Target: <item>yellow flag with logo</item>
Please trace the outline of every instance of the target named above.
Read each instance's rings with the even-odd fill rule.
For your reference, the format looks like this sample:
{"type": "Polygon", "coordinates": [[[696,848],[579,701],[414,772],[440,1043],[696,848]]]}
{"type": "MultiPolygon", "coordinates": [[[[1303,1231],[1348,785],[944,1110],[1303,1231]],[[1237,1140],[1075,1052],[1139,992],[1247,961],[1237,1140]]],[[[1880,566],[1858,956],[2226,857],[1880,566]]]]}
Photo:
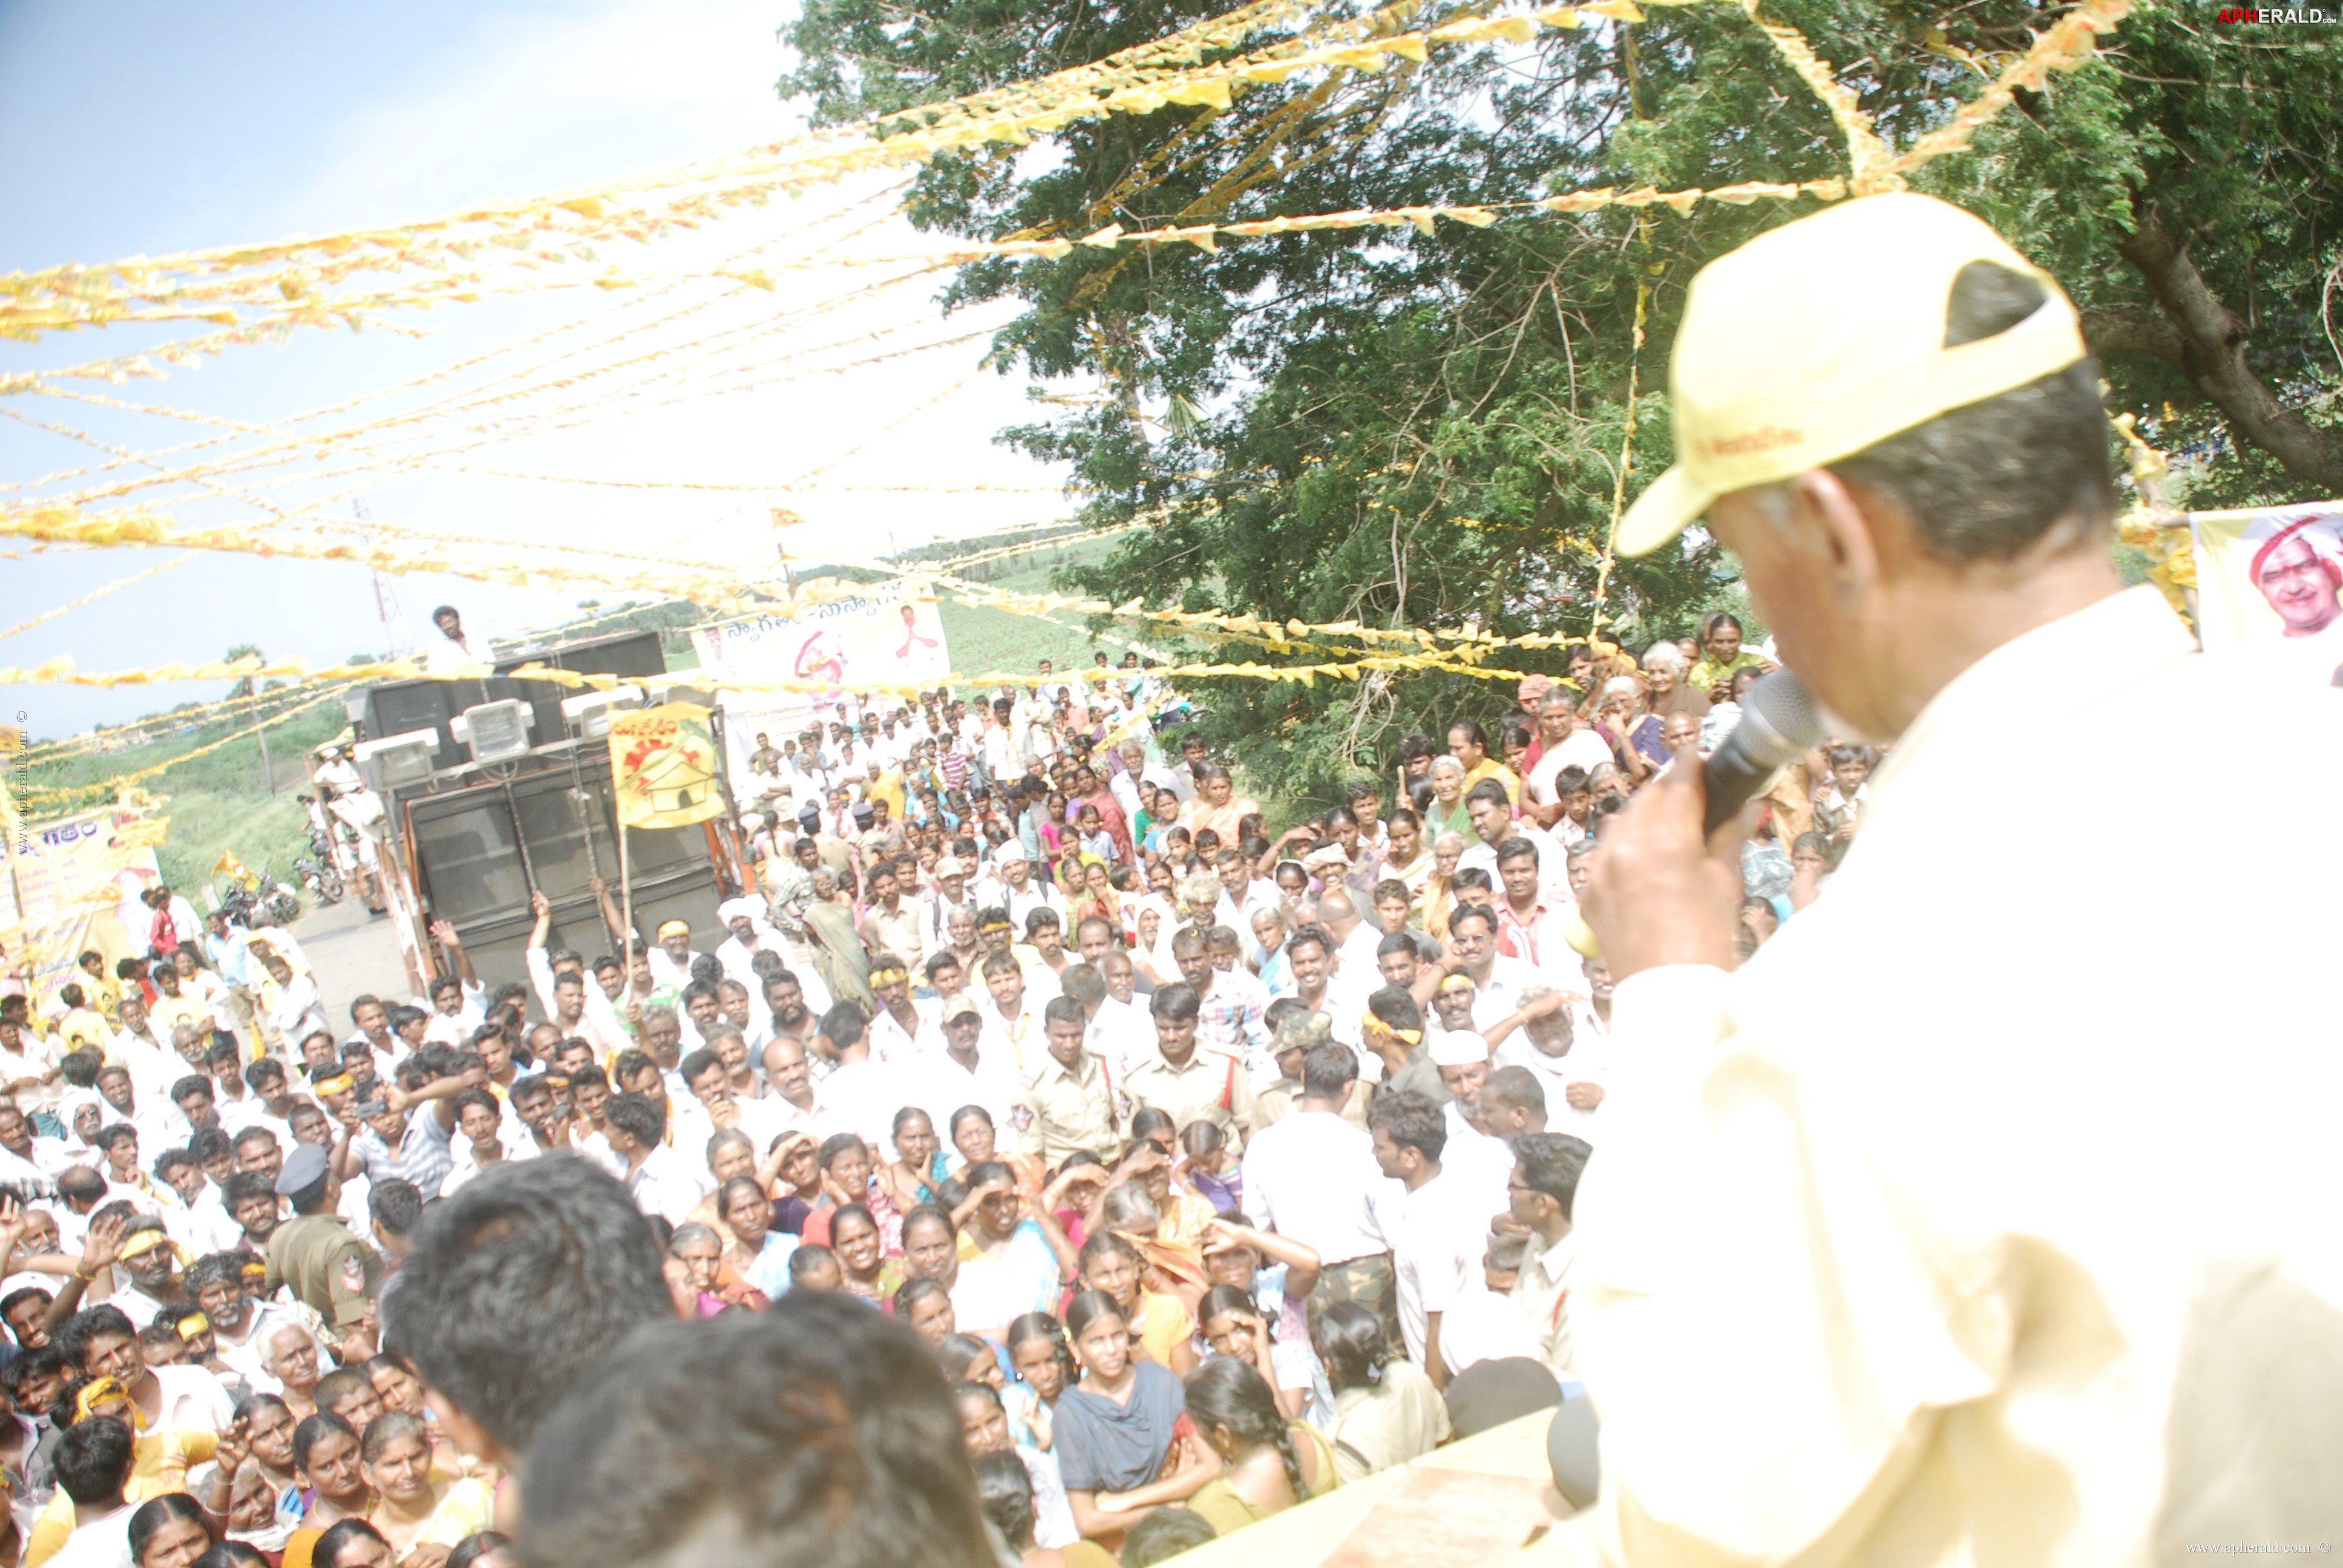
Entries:
{"type": "Polygon", "coordinates": [[[719,814],[724,805],[717,772],[718,753],[706,709],[689,704],[673,703],[635,712],[612,713],[609,738],[615,797],[620,823],[632,828],[668,828],[700,822],[719,814]]]}

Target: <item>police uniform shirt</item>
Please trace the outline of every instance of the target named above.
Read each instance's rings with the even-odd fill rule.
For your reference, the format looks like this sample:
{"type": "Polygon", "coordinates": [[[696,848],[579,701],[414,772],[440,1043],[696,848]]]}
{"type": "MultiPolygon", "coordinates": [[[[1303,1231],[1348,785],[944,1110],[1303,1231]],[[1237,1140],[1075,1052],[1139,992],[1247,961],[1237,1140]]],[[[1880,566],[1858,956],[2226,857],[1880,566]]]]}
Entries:
{"type": "Polygon", "coordinates": [[[1134,1107],[1150,1106],[1163,1111],[1180,1130],[1197,1121],[1207,1121],[1233,1138],[1251,1124],[1253,1104],[1246,1067],[1231,1053],[1199,1045],[1184,1064],[1174,1068],[1159,1052],[1140,1062],[1124,1081],[1123,1089],[1134,1107]]]}
{"type": "Polygon", "coordinates": [[[368,1284],[380,1278],[382,1264],[378,1254],[351,1233],[340,1215],[322,1213],[296,1217],[278,1227],[266,1245],[267,1272],[264,1293],[273,1293],[280,1283],[290,1286],[294,1295],[339,1329],[358,1322],[366,1312],[368,1284]]]}
{"type": "Polygon", "coordinates": [[[1070,1070],[1046,1051],[1040,1054],[1039,1066],[1019,1097],[1016,1118],[1019,1148],[1022,1152],[1039,1155],[1052,1167],[1076,1150],[1087,1150],[1111,1164],[1120,1149],[1120,1136],[1113,1111],[1112,1090],[1101,1062],[1086,1050],[1075,1070],[1070,1070]]]}

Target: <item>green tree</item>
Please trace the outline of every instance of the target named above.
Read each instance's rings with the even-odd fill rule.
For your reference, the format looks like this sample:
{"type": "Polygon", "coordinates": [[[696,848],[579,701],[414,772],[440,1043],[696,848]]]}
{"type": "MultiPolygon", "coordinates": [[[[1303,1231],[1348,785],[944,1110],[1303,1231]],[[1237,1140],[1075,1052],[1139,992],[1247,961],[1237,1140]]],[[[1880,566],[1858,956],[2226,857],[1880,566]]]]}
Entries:
{"type": "MultiPolygon", "coordinates": [[[[232,663],[243,659],[264,659],[266,656],[258,646],[248,643],[240,643],[227,648],[223,657],[225,661],[232,663]]],[[[239,678],[232,685],[226,696],[232,699],[254,696],[255,683],[249,676],[239,678]]]]}
{"type": "MultiPolygon", "coordinates": [[[[1103,563],[1062,573],[1066,585],[1115,600],[1369,625],[1583,632],[1592,618],[1631,400],[1637,433],[1629,497],[1669,459],[1664,366],[1687,283],[1704,261],[1814,206],[1807,201],[1509,216],[1485,227],[1331,230],[1225,243],[1216,253],[1174,245],[983,261],[960,270],[944,302],[1017,301],[994,360],[1044,382],[1050,412],[1003,438],[1073,467],[1092,524],[1142,522],[1103,563]]],[[[2343,492],[2337,350],[2323,311],[2338,262],[2338,47],[2329,30],[2213,31],[2210,12],[2136,12],[2098,63],[2032,94],[1914,183],[1980,211],[2061,277],[2082,307],[2119,407],[2183,456],[2193,500],[2231,505],[2343,492]]],[[[1700,187],[1843,176],[1847,155],[1829,115],[1736,5],[1654,9],[1644,23],[1542,34],[1534,44],[1435,49],[1426,63],[1245,88],[1226,112],[1180,108],[1070,124],[1039,149],[990,149],[938,160],[918,176],[910,212],[924,228],[991,239],[1361,208],[1516,200],[1588,186],[1700,187]]],[[[1059,0],[809,0],[788,33],[801,64],[780,85],[830,124],[1011,84],[1168,35],[1199,17],[1193,5],[1073,5],[1059,0]]],[[[1764,14],[1801,30],[1899,147],[1943,121],[2066,8],[1998,0],[1956,5],[1793,0],[1764,14]]],[[[1492,711],[1510,694],[1468,677],[1433,674],[1385,682],[1210,682],[1207,727],[1272,790],[1322,799],[1407,730],[1492,711]]],[[[1730,563],[1696,536],[1681,551],[1615,565],[1605,602],[1633,642],[1678,631],[1722,595],[1730,563]]],[[[1423,27],[1493,7],[1445,4],[1379,14],[1378,30],[1423,27]]],[[[1508,651],[1507,667],[1555,668],[1551,656],[1508,651]]]]}

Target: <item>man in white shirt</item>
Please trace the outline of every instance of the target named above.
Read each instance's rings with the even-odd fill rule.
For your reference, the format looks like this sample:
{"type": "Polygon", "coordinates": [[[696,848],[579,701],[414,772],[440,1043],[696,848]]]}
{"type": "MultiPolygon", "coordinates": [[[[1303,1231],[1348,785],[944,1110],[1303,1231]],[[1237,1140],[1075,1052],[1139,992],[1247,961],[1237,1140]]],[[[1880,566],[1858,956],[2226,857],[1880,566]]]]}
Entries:
{"type": "Polygon", "coordinates": [[[1332,1043],[1314,1048],[1303,1063],[1302,1100],[1293,1112],[1255,1134],[1245,1149],[1242,1165],[1244,1210],[1252,1225],[1291,1237],[1319,1253],[1323,1267],[1312,1308],[1354,1300],[1378,1312],[1394,1342],[1400,1335],[1396,1279],[1384,1215],[1398,1189],[1379,1169],[1369,1136],[1343,1120],[1341,1111],[1357,1085],[1358,1059],[1348,1047],[1332,1043]]]}
{"type": "Polygon", "coordinates": [[[1545,1097],[1547,1129],[1574,1134],[1593,1143],[1598,1111],[1606,1095],[1606,1072],[1594,1050],[1577,1041],[1574,1010],[1565,996],[1548,988],[1532,987],[1523,991],[1514,1005],[1526,1014],[1523,1024],[1494,1051],[1493,1065],[1521,1067],[1535,1077],[1545,1097]]]}
{"type": "MultiPolygon", "coordinates": [[[[58,1490],[72,1503],[74,1523],[70,1535],[47,1561],[60,1568],[131,1568],[132,1561],[127,1524],[138,1507],[124,1495],[136,1464],[133,1426],[128,1420],[80,1420],[59,1434],[53,1457],[58,1490]]],[[[116,1401],[108,1413],[126,1416],[116,1401]]]]}
{"type": "Polygon", "coordinates": [[[959,990],[940,1000],[941,1050],[923,1054],[896,1074],[902,1102],[925,1110],[937,1134],[950,1146],[952,1114],[967,1105],[980,1105],[992,1117],[995,1129],[1011,1128],[1021,1089],[1011,1047],[985,1030],[983,1010],[972,994],[959,990]]]}
{"type": "MultiPolygon", "coordinates": [[[[1505,1211],[1507,1179],[1514,1161],[1510,1145],[1491,1131],[1484,1097],[1492,1072],[1491,1052],[1483,1039],[1471,1030],[1444,1030],[1432,1036],[1425,1049],[1448,1099],[1440,1108],[1448,1141],[1439,1157],[1446,1182],[1473,1189],[1483,1223],[1505,1211]]],[[[1534,1082],[1529,1092],[1535,1097],[1542,1092],[1534,1082]]]]}
{"type": "Polygon", "coordinates": [[[994,872],[973,895],[976,902],[1002,908],[1008,912],[1013,930],[1024,930],[1027,919],[1035,909],[1049,908],[1063,920],[1067,912],[1062,896],[1054,886],[1033,878],[1031,861],[1021,840],[1011,837],[994,853],[994,872]]]}
{"type": "Polygon", "coordinates": [[[690,980],[692,967],[699,955],[691,946],[692,930],[689,921],[681,919],[672,919],[662,922],[656,930],[656,945],[644,955],[656,986],[679,990],[690,980]]]}
{"type": "Polygon", "coordinates": [[[146,1098],[156,1102],[167,1101],[170,1085],[186,1073],[184,1063],[165,1040],[158,1038],[151,1026],[143,998],[135,995],[123,998],[117,1008],[118,1028],[106,1052],[107,1060],[129,1069],[134,1084],[146,1098]]]}
{"type": "Polygon", "coordinates": [[[714,1131],[736,1129],[749,1137],[759,1161],[777,1138],[789,1128],[789,1118],[778,1101],[763,1098],[742,1098],[734,1092],[722,1055],[709,1046],[684,1057],[680,1070],[699,1114],[692,1120],[692,1132],[686,1134],[684,1120],[679,1115],[676,1145],[679,1156],[694,1168],[695,1176],[707,1175],[712,1187],[712,1173],[707,1170],[707,1144],[714,1131]]]}
{"type": "Polygon", "coordinates": [[[715,953],[722,972],[759,995],[762,984],[753,970],[753,959],[759,951],[774,951],[787,962],[790,953],[781,934],[766,921],[769,905],[761,894],[750,893],[722,902],[717,913],[730,933],[715,953]]]}
{"type": "Polygon", "coordinates": [[[289,1050],[297,1050],[300,1042],[315,1033],[333,1034],[317,982],[308,974],[296,974],[286,958],[272,950],[264,956],[264,965],[279,988],[279,996],[268,1013],[268,1022],[289,1050]]]}
{"type": "Polygon", "coordinates": [[[1476,991],[1472,1011],[1474,1028],[1485,1033],[1517,1010],[1523,991],[1544,982],[1539,972],[1523,961],[1503,956],[1495,950],[1496,915],[1485,906],[1466,905],[1450,916],[1449,952],[1441,963],[1451,974],[1462,974],[1473,980],[1476,991]]]}
{"type": "Polygon", "coordinates": [[[1408,1355],[1425,1369],[1436,1385],[1444,1386],[1448,1372],[1439,1352],[1441,1315],[1470,1285],[1491,1216],[1479,1212],[1486,1193],[1473,1182],[1443,1172],[1440,1157],[1448,1140],[1441,1108],[1425,1096],[1403,1091],[1379,1096],[1369,1112],[1370,1146],[1380,1171],[1402,1189],[1385,1206],[1393,1254],[1399,1318],[1408,1355]]]}
{"type": "Polygon", "coordinates": [[[426,670],[432,675],[450,674],[468,665],[487,662],[475,648],[462,628],[459,612],[453,607],[443,605],[434,610],[432,619],[439,634],[437,639],[427,639],[426,670]]]}
{"type": "Polygon", "coordinates": [[[1533,842],[1520,836],[1505,839],[1497,850],[1499,932],[1496,944],[1498,955],[1516,959],[1537,970],[1554,983],[1584,991],[1582,960],[1567,940],[1576,920],[1576,905],[1565,890],[1558,893],[1544,883],[1540,854],[1533,842]]]}
{"type": "Polygon", "coordinates": [[[708,1191],[708,1184],[692,1171],[699,1161],[688,1161],[664,1141],[667,1128],[658,1102],[635,1093],[613,1095],[605,1111],[606,1137],[611,1152],[620,1163],[619,1177],[640,1212],[664,1216],[671,1224],[681,1224],[708,1191]]]}
{"type": "Polygon", "coordinates": [[[1486,871],[1494,886],[1500,882],[1499,850],[1503,844],[1519,839],[1534,847],[1539,859],[1539,879],[1552,899],[1562,900],[1569,897],[1566,848],[1526,818],[1515,819],[1501,782],[1485,779],[1467,794],[1465,804],[1476,838],[1458,861],[1459,869],[1473,868],[1486,871]]]}
{"type": "MultiPolygon", "coordinates": [[[[1670,380],[1679,467],[1650,484],[1618,533],[1625,555],[1661,550],[1694,515],[1739,558],[1752,606],[1841,738],[1891,744],[1858,836],[1823,893],[1745,963],[1736,950],[1740,845],[1704,834],[1701,770],[1677,768],[1605,825],[1586,910],[1616,983],[1612,1022],[1632,1136],[1611,1139],[1577,1195],[1571,1312],[1578,1365],[1603,1402],[1601,1498],[1544,1543],[1542,1557],[1617,1558],[1622,1539],[1661,1543],[1670,1561],[2171,1563],[2197,1544],[2317,1542],[2331,1535],[2343,1412],[2328,1376],[2342,1316],[2330,1149],[2343,1059],[2330,1049],[2334,956],[2327,890],[2343,884],[2343,843],[2325,829],[2343,752],[2334,689],[2290,688],[2274,648],[2206,653],[2152,584],[2127,588],[2109,554],[2118,505],[2097,381],[2076,311],[2051,277],[1959,208],[1900,192],[1830,205],[1714,261],[1691,285],[1670,380]],[[2196,711],[2218,711],[2224,734],[2284,736],[2285,762],[2258,769],[2187,859],[2185,939],[2152,930],[2175,900],[2172,862],[2139,848],[2170,833],[2170,802],[2136,781],[2191,774],[2196,711]],[[1991,845],[1990,919],[1943,920],[1945,888],[1991,845]],[[2183,1148],[2207,1153],[2143,1205],[2121,1181],[2183,1148]],[[2057,765],[2012,772],[2047,737],[2057,765]]],[[[2142,207],[2141,244],[2179,266],[2187,235],[2142,207]]]]}

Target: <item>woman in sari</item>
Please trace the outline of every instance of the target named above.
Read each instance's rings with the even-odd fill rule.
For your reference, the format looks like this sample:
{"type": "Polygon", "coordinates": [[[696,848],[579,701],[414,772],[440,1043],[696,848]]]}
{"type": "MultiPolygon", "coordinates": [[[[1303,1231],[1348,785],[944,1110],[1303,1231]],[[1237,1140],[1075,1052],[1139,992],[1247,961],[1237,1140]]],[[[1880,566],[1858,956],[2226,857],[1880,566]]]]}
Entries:
{"type": "Polygon", "coordinates": [[[367,1517],[403,1562],[420,1546],[452,1547],[466,1537],[489,1526],[494,1510],[494,1493],[487,1483],[477,1478],[434,1482],[431,1445],[423,1422],[410,1415],[390,1412],[370,1422],[361,1441],[361,1465],[379,1501],[367,1517]]]}
{"type": "Polygon", "coordinates": [[[1224,846],[1234,847],[1241,842],[1240,829],[1245,817],[1260,812],[1258,803],[1234,794],[1232,777],[1225,767],[1214,763],[1203,769],[1197,795],[1183,807],[1180,820],[1192,834],[1212,830],[1224,846]]]}
{"type": "Polygon", "coordinates": [[[1433,758],[1429,772],[1433,799],[1423,813],[1422,819],[1425,835],[1436,842],[1442,833],[1452,832],[1470,834],[1472,829],[1464,801],[1466,769],[1461,760],[1448,755],[1433,758]]]}
{"type": "Polygon", "coordinates": [[[771,1300],[787,1292],[789,1282],[788,1263],[799,1242],[796,1237],[771,1228],[776,1207],[761,1184],[751,1177],[735,1177],[726,1181],[716,1194],[720,1212],[731,1240],[725,1252],[725,1267],[730,1275],[771,1300]]]}

